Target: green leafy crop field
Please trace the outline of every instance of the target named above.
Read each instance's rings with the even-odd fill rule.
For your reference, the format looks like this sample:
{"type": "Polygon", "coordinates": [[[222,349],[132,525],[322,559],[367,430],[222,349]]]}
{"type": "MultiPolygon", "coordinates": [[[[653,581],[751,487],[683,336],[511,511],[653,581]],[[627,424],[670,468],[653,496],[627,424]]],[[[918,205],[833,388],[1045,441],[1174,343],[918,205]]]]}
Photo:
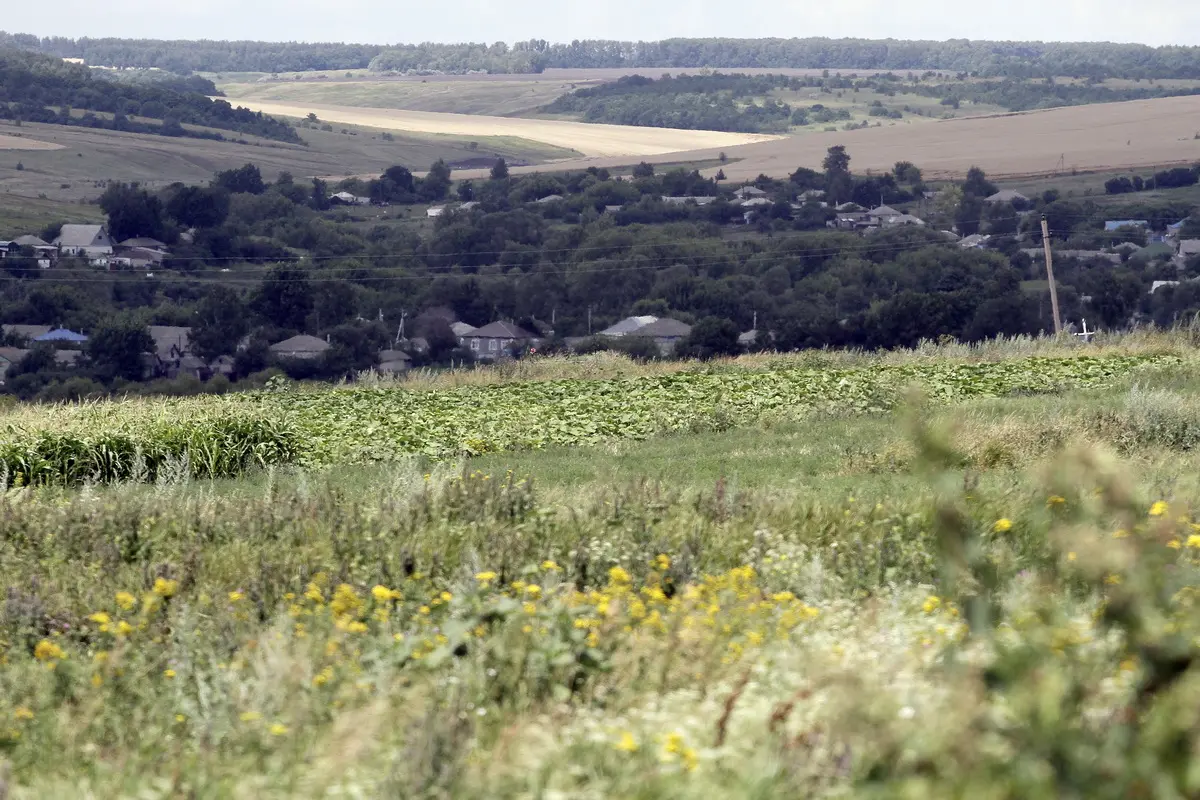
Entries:
{"type": "Polygon", "coordinates": [[[416,456],[437,460],[559,445],[592,445],[605,440],[642,439],[661,434],[731,428],[766,421],[794,421],[815,413],[869,413],[894,409],[910,386],[917,386],[935,403],[1102,386],[1139,368],[1164,366],[1179,361],[1174,355],[1115,355],[1106,357],[1032,358],[970,364],[936,363],[824,369],[780,366],[766,369],[723,368],[606,380],[567,379],[419,391],[402,388],[287,389],[217,398],[113,403],[25,409],[0,418],[0,459],[7,484],[103,482],[141,477],[152,480],[171,470],[199,477],[233,476],[248,468],[294,463],[303,466],[386,462],[416,456]]]}

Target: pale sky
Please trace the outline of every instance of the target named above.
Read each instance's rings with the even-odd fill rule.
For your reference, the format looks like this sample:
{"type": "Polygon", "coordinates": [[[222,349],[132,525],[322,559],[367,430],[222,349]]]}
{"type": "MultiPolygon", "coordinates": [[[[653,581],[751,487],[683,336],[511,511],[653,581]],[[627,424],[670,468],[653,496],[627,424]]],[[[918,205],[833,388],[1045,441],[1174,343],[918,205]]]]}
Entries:
{"type": "Polygon", "coordinates": [[[1200,45],[1200,0],[1011,0],[977,3],[954,0],[763,0],[747,3],[714,0],[450,0],[193,0],[187,3],[158,0],[42,0],[35,2],[10,1],[0,19],[0,26],[10,32],[72,36],[180,39],[232,39],[366,42],[370,43],[546,40],[560,42],[582,39],[654,40],[672,37],[801,37],[814,36],[943,40],[949,38],[1062,41],[1108,41],[1200,45]]]}

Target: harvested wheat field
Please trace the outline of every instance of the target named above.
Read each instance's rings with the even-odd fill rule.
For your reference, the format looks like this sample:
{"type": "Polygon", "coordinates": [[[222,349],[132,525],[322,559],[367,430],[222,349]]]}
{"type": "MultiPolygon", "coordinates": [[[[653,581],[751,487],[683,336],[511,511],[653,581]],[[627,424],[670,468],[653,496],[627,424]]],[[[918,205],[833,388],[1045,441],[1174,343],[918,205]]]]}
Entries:
{"type": "MultiPolygon", "coordinates": [[[[1018,177],[1044,175],[1063,170],[1100,171],[1200,162],[1200,97],[1194,96],[1071,107],[1004,115],[975,117],[908,125],[903,123],[877,128],[801,135],[733,148],[715,146],[692,152],[650,156],[646,161],[666,163],[709,162],[725,151],[730,161],[721,167],[730,181],[751,180],[761,174],[783,178],[799,167],[818,169],[830,145],[845,145],[851,155],[853,171],[890,170],[897,161],[908,160],[920,165],[928,178],[959,177],[976,164],[995,177],[1018,177]]],[[[615,167],[627,165],[628,160],[592,158],[559,163],[555,168],[615,167]]],[[[703,171],[714,174],[716,167],[703,171]]]]}
{"type": "Polygon", "coordinates": [[[513,118],[328,105],[298,105],[240,100],[239,104],[270,115],[300,118],[314,112],[325,122],[367,126],[394,131],[471,136],[491,136],[516,137],[577,151],[591,157],[615,157],[644,156],[710,148],[726,148],[753,143],[768,142],[781,137],[750,134],[593,124],[575,122],[513,118]]]}
{"type": "Polygon", "coordinates": [[[62,149],[62,145],[22,137],[0,134],[0,150],[4,150],[13,151],[17,150],[32,151],[41,151],[62,149]]]}

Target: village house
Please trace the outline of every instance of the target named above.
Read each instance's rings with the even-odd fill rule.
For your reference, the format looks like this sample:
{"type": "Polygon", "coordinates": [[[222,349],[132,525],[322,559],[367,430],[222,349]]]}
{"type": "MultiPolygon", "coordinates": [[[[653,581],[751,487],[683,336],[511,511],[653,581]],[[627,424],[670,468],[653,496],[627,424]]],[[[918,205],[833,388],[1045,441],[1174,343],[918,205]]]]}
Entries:
{"type": "Polygon", "coordinates": [[[83,257],[95,265],[106,266],[109,258],[114,252],[113,242],[104,225],[92,224],[87,225],[67,224],[62,226],[59,236],[52,243],[58,247],[61,255],[83,257]]]}
{"type": "Polygon", "coordinates": [[[301,334],[271,345],[268,349],[275,356],[280,358],[303,359],[316,359],[331,348],[329,342],[314,336],[301,334]]]}
{"type": "Polygon", "coordinates": [[[0,347],[0,385],[4,384],[8,370],[17,364],[28,354],[29,350],[20,348],[10,347],[0,347]]]}
{"type": "Polygon", "coordinates": [[[1002,204],[1006,203],[1025,204],[1029,203],[1029,198],[1019,192],[1012,190],[1002,190],[984,199],[987,204],[1002,204]]]}
{"type": "Polygon", "coordinates": [[[45,335],[51,331],[51,326],[45,325],[5,324],[2,327],[3,332],[8,336],[15,336],[18,338],[31,343],[41,336],[45,335]]]}
{"type": "Polygon", "coordinates": [[[379,353],[379,363],[375,370],[381,374],[388,374],[392,375],[401,374],[408,371],[411,367],[411,356],[403,351],[399,350],[384,350],[379,353]]]}
{"type": "Polygon", "coordinates": [[[664,355],[670,355],[680,341],[689,335],[691,331],[691,326],[677,320],[669,318],[659,318],[654,321],[631,332],[626,336],[651,338],[658,345],[660,352],[664,355]]]}
{"type": "Polygon", "coordinates": [[[1105,222],[1105,232],[1115,232],[1124,228],[1139,229],[1148,229],[1150,223],[1146,220],[1114,220],[1105,222]]]}
{"type": "Polygon", "coordinates": [[[334,194],[330,196],[330,202],[334,205],[350,205],[363,206],[371,204],[370,198],[364,197],[356,196],[348,192],[342,191],[334,194]]]}
{"type": "MultiPolygon", "coordinates": [[[[710,204],[716,200],[716,197],[706,196],[662,196],[661,198],[664,204],[671,205],[685,205],[691,203],[701,206],[705,206],[710,204]]],[[[617,210],[621,209],[618,205],[617,210]]]]}
{"type": "Polygon", "coordinates": [[[744,186],[734,192],[734,196],[738,199],[743,201],[755,198],[761,198],[767,195],[765,191],[753,186],[744,186]]]}
{"type": "Polygon", "coordinates": [[[39,343],[61,343],[84,344],[88,342],[88,336],[65,328],[57,328],[34,338],[32,342],[39,343]]]}
{"type": "Polygon", "coordinates": [[[613,325],[601,331],[598,335],[613,338],[620,338],[629,334],[656,321],[659,317],[651,316],[632,316],[621,320],[613,325]]]}
{"type": "Polygon", "coordinates": [[[1200,255],[1200,239],[1190,239],[1188,240],[1181,240],[1178,245],[1178,255],[1183,258],[1188,258],[1194,256],[1200,255]]]}
{"type": "Polygon", "coordinates": [[[57,247],[33,235],[23,235],[13,240],[12,244],[16,245],[22,250],[29,248],[38,262],[39,267],[44,269],[49,268],[58,257],[59,251],[57,247]]]}
{"type": "Polygon", "coordinates": [[[600,332],[600,336],[611,338],[646,337],[654,340],[663,354],[669,354],[676,344],[690,333],[691,327],[677,320],[652,316],[635,316],[626,318],[600,332]]]}
{"type": "Polygon", "coordinates": [[[472,331],[462,337],[463,344],[470,349],[475,358],[482,360],[494,360],[508,356],[511,347],[515,345],[523,347],[535,343],[537,339],[536,335],[510,322],[497,321],[472,331]]]}

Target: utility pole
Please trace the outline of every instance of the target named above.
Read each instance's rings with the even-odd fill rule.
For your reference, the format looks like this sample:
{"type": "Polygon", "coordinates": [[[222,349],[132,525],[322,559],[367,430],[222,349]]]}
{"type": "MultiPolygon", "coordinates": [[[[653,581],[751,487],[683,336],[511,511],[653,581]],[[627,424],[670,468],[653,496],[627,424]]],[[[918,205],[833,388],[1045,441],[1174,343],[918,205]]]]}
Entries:
{"type": "Polygon", "coordinates": [[[1043,214],[1041,220],[1046,266],[1051,299],[1054,324],[1056,336],[1062,333],[1062,325],[1057,295],[1056,284],[1053,269],[1053,262],[1047,216],[1043,214]]]}
{"type": "Polygon", "coordinates": [[[590,304],[588,307],[588,335],[591,336],[592,334],[592,307],[590,304]]]}

